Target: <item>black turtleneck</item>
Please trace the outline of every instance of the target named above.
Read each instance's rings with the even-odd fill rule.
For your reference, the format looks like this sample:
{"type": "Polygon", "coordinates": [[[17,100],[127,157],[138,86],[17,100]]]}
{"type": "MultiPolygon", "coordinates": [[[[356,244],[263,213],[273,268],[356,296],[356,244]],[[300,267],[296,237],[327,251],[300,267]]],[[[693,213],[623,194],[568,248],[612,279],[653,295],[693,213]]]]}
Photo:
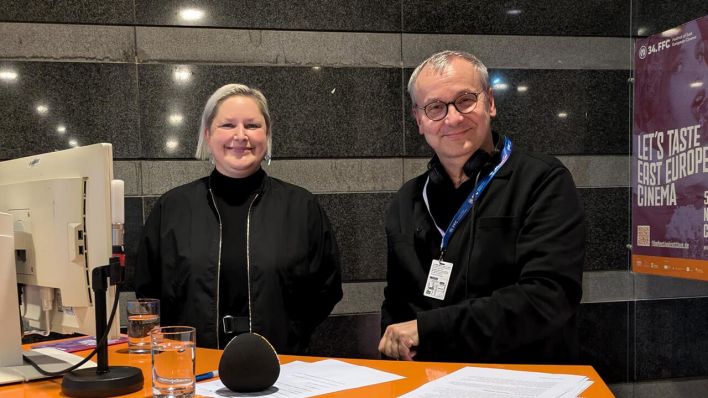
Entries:
{"type": "MultiPolygon", "coordinates": [[[[221,221],[222,235],[219,286],[219,340],[221,348],[238,333],[225,334],[221,320],[226,315],[237,317],[248,317],[248,281],[246,251],[246,227],[249,208],[261,186],[266,175],[262,169],[245,178],[233,178],[223,175],[215,169],[210,175],[210,182],[221,221]]],[[[241,319],[240,325],[244,325],[244,319],[241,319]]]]}
{"type": "Polygon", "coordinates": [[[437,183],[429,182],[427,189],[427,193],[430,206],[430,210],[436,224],[445,232],[455,214],[462,205],[474,188],[475,184],[476,174],[471,176],[457,188],[455,188],[449,176],[445,173],[441,173],[444,177],[442,181],[437,183]]]}

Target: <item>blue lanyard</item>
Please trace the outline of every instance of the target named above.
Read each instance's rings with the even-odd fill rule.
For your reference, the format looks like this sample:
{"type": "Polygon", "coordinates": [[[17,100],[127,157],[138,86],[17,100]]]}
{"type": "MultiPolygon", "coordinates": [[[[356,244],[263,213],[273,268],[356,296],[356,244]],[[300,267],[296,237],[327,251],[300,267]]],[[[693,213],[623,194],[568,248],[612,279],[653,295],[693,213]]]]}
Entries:
{"type": "MultiPolygon", "coordinates": [[[[442,236],[441,245],[441,259],[445,251],[453,234],[461,222],[466,216],[472,208],[476,201],[499,170],[507,161],[512,151],[512,143],[508,136],[505,140],[500,162],[496,165],[492,171],[476,184],[475,189],[470,194],[462,205],[458,210],[451,221],[445,232],[436,224],[435,224],[442,236]]],[[[427,188],[429,181],[429,176],[424,186],[423,191],[424,200],[429,213],[432,219],[432,214],[427,195],[427,188]]],[[[435,222],[433,217],[434,224],[435,222]]]]}

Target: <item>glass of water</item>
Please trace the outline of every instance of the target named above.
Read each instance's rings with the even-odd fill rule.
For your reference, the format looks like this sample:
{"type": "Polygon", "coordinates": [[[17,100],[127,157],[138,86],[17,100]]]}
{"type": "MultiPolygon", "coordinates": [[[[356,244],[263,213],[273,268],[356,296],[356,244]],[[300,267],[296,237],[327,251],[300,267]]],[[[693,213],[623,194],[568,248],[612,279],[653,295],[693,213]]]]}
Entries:
{"type": "Polygon", "coordinates": [[[126,304],[126,308],[128,323],[128,345],[130,353],[150,353],[151,340],[150,339],[150,332],[160,326],[160,301],[157,299],[147,299],[128,300],[126,304]]]}
{"type": "Polygon", "coordinates": [[[195,362],[196,350],[195,337],[196,333],[194,327],[182,326],[164,326],[156,329],[151,333],[152,347],[152,391],[154,397],[167,397],[171,398],[182,397],[193,397],[195,390],[195,362]]]}

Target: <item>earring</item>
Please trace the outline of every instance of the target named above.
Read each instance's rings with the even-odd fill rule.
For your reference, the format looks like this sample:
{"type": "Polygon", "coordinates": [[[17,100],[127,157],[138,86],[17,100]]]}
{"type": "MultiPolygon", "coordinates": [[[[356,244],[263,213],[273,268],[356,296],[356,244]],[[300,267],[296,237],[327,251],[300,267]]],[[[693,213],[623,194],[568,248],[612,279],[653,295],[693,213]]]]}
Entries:
{"type": "Polygon", "coordinates": [[[265,157],[265,159],[267,163],[267,165],[270,165],[271,163],[271,155],[267,154],[265,157]]]}

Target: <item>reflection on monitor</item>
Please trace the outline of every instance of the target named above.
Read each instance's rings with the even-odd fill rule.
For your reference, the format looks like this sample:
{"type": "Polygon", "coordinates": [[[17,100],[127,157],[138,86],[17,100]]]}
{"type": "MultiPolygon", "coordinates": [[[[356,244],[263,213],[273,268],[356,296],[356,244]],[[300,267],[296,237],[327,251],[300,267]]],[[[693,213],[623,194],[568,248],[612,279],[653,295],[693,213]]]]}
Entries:
{"type": "MultiPolygon", "coordinates": [[[[110,144],[97,144],[88,146],[0,162],[0,211],[12,215],[13,221],[17,282],[22,288],[20,307],[25,333],[51,331],[64,334],[75,333],[95,335],[94,300],[90,285],[92,268],[108,264],[112,252],[111,229],[111,210],[112,148],[110,144]]],[[[118,336],[118,326],[116,321],[110,330],[112,339],[118,336]]],[[[113,301],[115,290],[111,287],[107,299],[109,309],[113,301]]]]}

